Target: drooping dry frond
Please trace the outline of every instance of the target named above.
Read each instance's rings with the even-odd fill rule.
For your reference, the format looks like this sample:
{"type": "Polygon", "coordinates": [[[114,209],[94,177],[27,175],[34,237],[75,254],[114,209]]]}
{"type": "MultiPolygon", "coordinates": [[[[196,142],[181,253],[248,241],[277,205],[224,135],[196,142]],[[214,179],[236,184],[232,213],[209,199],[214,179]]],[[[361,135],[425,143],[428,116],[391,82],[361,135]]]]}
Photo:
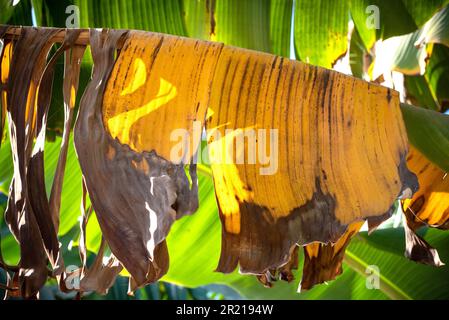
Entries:
{"type": "Polygon", "coordinates": [[[412,147],[411,148],[407,158],[407,163],[411,171],[417,175],[420,187],[411,199],[403,200],[402,206],[406,219],[406,224],[405,228],[406,234],[406,256],[415,261],[427,264],[438,266],[443,265],[436,250],[429,245],[425,240],[415,233],[421,226],[428,226],[443,229],[448,229],[449,225],[449,209],[448,205],[449,197],[449,179],[446,173],[430,161],[416,149],[412,147]]]}
{"type": "Polygon", "coordinates": [[[363,223],[359,222],[351,223],[344,235],[334,244],[313,243],[304,247],[304,259],[303,275],[300,286],[300,290],[307,290],[318,284],[335,279],[339,275],[343,272],[342,265],[346,248],[350,242],[351,238],[359,231],[363,223]]]}
{"type": "Polygon", "coordinates": [[[226,130],[255,129],[262,133],[254,147],[247,143],[242,153],[255,147],[259,155],[277,155],[272,163],[212,164],[215,186],[223,227],[223,240],[219,271],[232,272],[239,263],[241,272],[260,274],[288,263],[290,249],[297,244],[304,245],[317,241],[324,243],[337,242],[350,224],[367,219],[379,223],[379,216],[386,220],[396,198],[409,194],[417,189],[416,178],[406,168],[407,140],[400,112],[398,95],[395,91],[325,69],[271,55],[226,46],[222,51],[215,74],[211,97],[212,114],[208,128],[218,130],[220,139],[210,139],[211,156],[225,158],[232,143],[243,135],[245,130],[234,136],[227,135],[226,130]],[[271,137],[268,132],[273,129],[277,130],[271,137]]]}
{"type": "Polygon", "coordinates": [[[9,70],[8,79],[4,91],[12,151],[13,151],[14,171],[5,217],[8,226],[20,245],[21,255],[17,282],[21,295],[28,298],[35,296],[47,278],[47,254],[52,264],[56,269],[59,265],[58,251],[59,247],[56,235],[56,231],[51,223],[45,189],[41,189],[43,181],[42,150],[45,137],[45,122],[52,82],[52,69],[45,69],[47,56],[54,42],[53,40],[56,30],[30,29],[24,29],[17,41],[11,44],[7,42],[5,48],[12,46],[12,50],[5,50],[2,57],[2,75],[9,70]],[[34,137],[36,141],[33,147],[34,137]]]}

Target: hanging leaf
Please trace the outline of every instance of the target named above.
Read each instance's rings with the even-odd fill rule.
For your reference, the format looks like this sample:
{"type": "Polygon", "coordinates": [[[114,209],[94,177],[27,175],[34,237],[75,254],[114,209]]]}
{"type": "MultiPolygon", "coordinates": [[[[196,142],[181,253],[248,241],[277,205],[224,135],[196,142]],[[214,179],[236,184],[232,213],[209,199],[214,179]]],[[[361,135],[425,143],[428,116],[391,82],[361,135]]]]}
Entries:
{"type": "Polygon", "coordinates": [[[345,254],[346,247],[348,246],[352,237],[359,232],[359,231],[364,222],[357,222],[350,225],[344,235],[334,244],[313,243],[304,247],[304,261],[303,274],[300,286],[300,290],[310,290],[314,285],[333,280],[343,272],[342,265],[345,254]]]}
{"type": "Polygon", "coordinates": [[[214,79],[210,105],[212,115],[207,125],[209,132],[209,153],[223,228],[222,251],[218,271],[231,272],[239,265],[242,273],[264,274],[287,263],[291,249],[297,243],[302,245],[317,241],[325,243],[338,241],[349,224],[368,217],[386,219],[394,200],[406,190],[417,190],[416,180],[405,167],[406,137],[400,118],[398,95],[392,91],[336,72],[265,54],[224,47],[221,53],[214,79]],[[244,162],[239,162],[237,155],[244,155],[244,162]],[[235,142],[250,139],[243,143],[235,142]]]}
{"type": "Polygon", "coordinates": [[[175,219],[195,211],[197,206],[197,187],[195,166],[191,165],[190,175],[192,180],[191,188],[182,164],[193,157],[201,136],[194,138],[188,152],[174,158],[171,153],[174,145],[169,143],[172,132],[176,129],[193,133],[195,119],[200,125],[204,118],[208,101],[209,85],[221,45],[163,35],[134,32],[128,33],[111,31],[109,35],[91,30],[91,45],[95,68],[92,82],[88,86],[81,102],[80,112],[75,129],[75,144],[88,191],[105,238],[113,253],[132,275],[131,290],[160,278],[168,269],[168,253],[164,239],[175,219]],[[115,65],[113,53],[122,37],[126,42],[115,65]],[[128,109],[130,99],[137,104],[132,110],[128,109]],[[148,129],[158,131],[154,134],[143,131],[148,129]],[[177,114],[176,118],[168,117],[173,111],[177,114]]]}
{"type": "Polygon", "coordinates": [[[420,188],[412,199],[402,201],[402,208],[407,219],[408,230],[407,243],[407,254],[411,259],[416,261],[439,266],[442,265],[437,252],[415,233],[419,228],[425,225],[443,229],[447,229],[449,225],[449,180],[446,173],[438,167],[430,162],[416,149],[412,148],[407,158],[407,162],[410,169],[415,172],[419,180],[420,188]]]}
{"type": "Polygon", "coordinates": [[[34,185],[40,183],[41,179],[34,170],[39,166],[39,160],[42,154],[42,142],[41,129],[45,127],[45,110],[47,106],[48,98],[51,94],[48,89],[52,79],[52,71],[45,72],[47,54],[54,42],[54,36],[58,30],[47,30],[27,29],[22,32],[18,41],[13,44],[14,54],[10,60],[9,56],[3,55],[1,75],[5,75],[3,67],[7,65],[11,71],[8,76],[7,87],[1,90],[6,99],[6,109],[8,113],[11,144],[14,156],[14,176],[11,184],[8,205],[5,214],[5,218],[12,233],[20,244],[21,256],[19,267],[19,272],[14,275],[14,282],[18,285],[20,295],[29,298],[34,297],[47,278],[47,259],[46,250],[54,268],[58,263],[53,259],[57,255],[52,248],[56,241],[55,231],[52,227],[45,224],[46,220],[42,215],[41,205],[45,203],[45,194],[34,195],[30,192],[36,191],[34,185]],[[43,94],[38,95],[41,83],[43,90],[43,94]],[[33,149],[33,138],[37,138],[36,144],[33,149]]]}

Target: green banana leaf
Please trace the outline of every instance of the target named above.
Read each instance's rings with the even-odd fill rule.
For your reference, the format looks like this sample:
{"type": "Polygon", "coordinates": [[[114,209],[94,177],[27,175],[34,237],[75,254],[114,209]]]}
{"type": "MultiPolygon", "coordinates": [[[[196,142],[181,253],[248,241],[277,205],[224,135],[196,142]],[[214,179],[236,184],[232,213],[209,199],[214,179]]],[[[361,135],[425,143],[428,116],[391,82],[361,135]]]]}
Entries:
{"type": "Polygon", "coordinates": [[[406,89],[407,95],[408,100],[414,105],[433,110],[437,111],[441,109],[440,105],[437,98],[434,94],[425,76],[404,76],[404,85],[406,89]]]}
{"type": "Polygon", "coordinates": [[[410,97],[412,102],[430,109],[436,110],[447,109],[446,105],[449,98],[449,84],[448,80],[449,74],[449,48],[445,47],[449,44],[449,27],[447,24],[449,20],[449,5],[446,5],[436,13],[425,23],[423,27],[411,33],[390,38],[382,42],[376,49],[376,58],[373,65],[372,79],[378,78],[381,74],[393,71],[398,71],[406,75],[405,82],[407,93],[410,97]]]}
{"type": "Polygon", "coordinates": [[[406,127],[408,136],[410,143],[414,146],[432,162],[446,172],[449,172],[449,115],[447,115],[430,110],[416,107],[405,104],[401,104],[401,109],[406,127]]]}
{"type": "Polygon", "coordinates": [[[338,58],[346,53],[348,42],[348,33],[349,7],[347,1],[337,1],[319,0],[315,1],[297,0],[295,3],[295,15],[294,35],[296,55],[297,59],[316,65],[331,68],[338,58]]]}
{"type": "Polygon", "coordinates": [[[366,64],[365,60],[368,55],[368,53],[358,32],[355,28],[351,36],[350,47],[349,49],[350,51],[349,61],[351,70],[353,76],[360,78],[364,78],[366,71],[366,64]]]}
{"type": "Polygon", "coordinates": [[[410,33],[415,31],[422,26],[441,8],[449,3],[449,0],[428,0],[424,1],[416,0],[400,0],[396,1],[384,0],[347,0],[350,4],[350,12],[356,28],[369,51],[373,46],[376,40],[383,39],[387,39],[394,36],[398,36],[410,33]],[[370,18],[378,18],[379,24],[374,26],[370,23],[375,21],[370,18]]]}
{"type": "Polygon", "coordinates": [[[347,0],[341,1],[321,0],[317,1],[297,0],[295,4],[295,15],[294,36],[297,58],[307,62],[329,68],[347,51],[348,37],[347,38],[349,17],[353,20],[356,29],[365,46],[366,50],[370,51],[376,40],[412,33],[422,26],[442,7],[449,2],[448,0],[433,0],[429,1],[407,0],[398,1],[384,0],[347,0]]]}
{"type": "Polygon", "coordinates": [[[13,0],[0,0],[0,24],[23,25],[32,25],[32,12],[31,8],[32,8],[30,0],[21,0],[17,3],[13,0]]]}
{"type": "Polygon", "coordinates": [[[427,65],[426,69],[425,78],[431,89],[432,93],[436,98],[442,112],[446,111],[449,107],[449,47],[439,44],[433,44],[432,55],[427,65]]]}
{"type": "Polygon", "coordinates": [[[226,44],[262,51],[280,54],[288,57],[290,53],[289,45],[292,1],[250,0],[246,1],[232,0],[228,1],[218,0],[215,5],[215,11],[213,17],[213,24],[214,30],[209,30],[213,35],[211,39],[222,42],[226,44]]]}
{"type": "Polygon", "coordinates": [[[440,10],[423,26],[420,38],[417,40],[416,45],[421,46],[431,43],[439,43],[444,45],[449,46],[449,7],[447,6],[440,10]]]}
{"type": "MultiPolygon", "coordinates": [[[[421,28],[408,34],[390,38],[382,42],[376,49],[376,58],[374,68],[382,73],[390,71],[397,71],[409,75],[420,75],[424,74],[426,66],[426,60],[428,56],[427,48],[427,44],[437,43],[449,45],[449,14],[449,4],[439,11],[421,28]]],[[[374,74],[372,78],[376,79],[378,75],[374,74]]]]}
{"type": "Polygon", "coordinates": [[[432,54],[426,66],[426,70],[423,76],[405,76],[405,85],[407,97],[413,105],[444,112],[449,108],[449,47],[438,44],[434,44],[432,50],[432,54]]]}

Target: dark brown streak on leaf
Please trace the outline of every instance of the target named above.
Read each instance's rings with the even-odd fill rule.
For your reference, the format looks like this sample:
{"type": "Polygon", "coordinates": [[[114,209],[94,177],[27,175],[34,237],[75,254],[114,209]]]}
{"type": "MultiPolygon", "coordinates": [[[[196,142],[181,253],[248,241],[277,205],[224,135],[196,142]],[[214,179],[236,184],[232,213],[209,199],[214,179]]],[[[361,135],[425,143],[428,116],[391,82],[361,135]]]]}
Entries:
{"type": "MultiPolygon", "coordinates": [[[[89,168],[93,168],[98,171],[98,168],[87,155],[96,153],[90,149],[96,150],[101,148],[97,143],[105,138],[104,129],[99,126],[98,120],[101,120],[101,114],[98,116],[98,110],[101,110],[101,103],[107,80],[114,64],[114,52],[120,39],[126,36],[127,31],[110,31],[105,29],[103,30],[90,30],[90,41],[94,65],[93,69],[92,80],[87,87],[81,100],[79,113],[75,127],[75,146],[83,173],[83,184],[82,213],[80,247],[80,254],[83,264],[81,271],[81,291],[94,290],[104,294],[113,283],[114,278],[120,271],[122,267],[117,263],[108,264],[103,266],[102,262],[104,250],[104,247],[111,236],[122,237],[118,234],[112,235],[104,232],[103,224],[100,218],[102,211],[101,202],[93,192],[97,192],[96,185],[102,184],[101,188],[107,188],[101,183],[100,178],[105,182],[105,177],[95,177],[92,179],[89,168]],[[86,203],[87,189],[90,195],[93,206],[95,209],[106,240],[102,240],[102,244],[96,260],[90,271],[86,266],[86,261],[85,230],[90,212],[86,212],[86,203]],[[104,277],[111,279],[111,281],[96,281],[97,276],[100,280],[104,277]],[[96,141],[95,143],[90,139],[92,138],[96,141]]],[[[101,161],[105,159],[96,159],[101,161]]],[[[120,187],[126,187],[125,184],[120,187]]]]}

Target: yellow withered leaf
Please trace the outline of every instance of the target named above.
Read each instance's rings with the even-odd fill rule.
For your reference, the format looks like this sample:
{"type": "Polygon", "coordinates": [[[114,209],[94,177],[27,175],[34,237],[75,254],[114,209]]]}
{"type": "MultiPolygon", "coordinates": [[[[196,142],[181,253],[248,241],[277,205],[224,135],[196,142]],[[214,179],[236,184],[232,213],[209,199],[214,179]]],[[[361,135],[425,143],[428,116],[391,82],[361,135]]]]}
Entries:
{"type": "Polygon", "coordinates": [[[403,210],[406,214],[408,220],[412,223],[420,225],[427,225],[440,228],[449,228],[449,178],[446,173],[437,166],[433,164],[422,154],[416,149],[411,146],[407,159],[407,164],[410,170],[417,175],[420,188],[413,196],[413,198],[401,201],[403,210]]]}
{"type": "Polygon", "coordinates": [[[342,264],[346,248],[349,244],[352,237],[359,231],[363,224],[363,222],[356,222],[349,225],[347,230],[339,240],[334,244],[326,244],[315,242],[304,247],[304,259],[303,274],[300,286],[301,291],[311,289],[314,285],[324,283],[322,282],[333,280],[343,272],[342,264]]]}
{"type": "Polygon", "coordinates": [[[405,255],[412,260],[419,262],[436,266],[443,265],[436,250],[415,232],[422,226],[428,226],[443,229],[449,229],[449,179],[446,173],[437,166],[431,163],[426,157],[412,146],[407,158],[407,164],[411,171],[417,175],[420,187],[418,191],[414,194],[413,199],[402,200],[402,208],[406,218],[405,232],[406,236],[406,248],[405,255]]]}
{"type": "Polygon", "coordinates": [[[400,111],[398,95],[395,91],[329,70],[267,54],[225,46],[221,53],[213,81],[210,107],[214,113],[207,124],[209,134],[209,149],[217,199],[223,226],[222,250],[218,270],[231,273],[239,263],[241,272],[261,274],[287,263],[292,246],[296,244],[304,245],[317,241],[325,243],[337,241],[345,232],[349,224],[368,218],[386,217],[396,199],[404,194],[410,195],[417,188],[416,177],[408,171],[405,162],[407,151],[407,138],[400,111]],[[245,155],[245,161],[239,164],[236,154],[245,155]],[[241,148],[232,152],[233,143],[241,148]],[[231,158],[237,161],[222,161],[231,158]]]}
{"type": "Polygon", "coordinates": [[[110,77],[103,100],[103,119],[106,127],[113,138],[117,138],[120,143],[128,145],[133,151],[140,152],[155,150],[158,155],[175,163],[188,162],[197,149],[201,139],[201,130],[194,131],[194,125],[202,128],[209,100],[210,87],[217,60],[222,47],[221,43],[207,43],[193,39],[141,32],[133,32],[122,50],[110,77]],[[191,145],[186,146],[186,153],[176,153],[176,147],[181,137],[175,135],[177,131],[184,130],[192,138],[191,145]]]}

